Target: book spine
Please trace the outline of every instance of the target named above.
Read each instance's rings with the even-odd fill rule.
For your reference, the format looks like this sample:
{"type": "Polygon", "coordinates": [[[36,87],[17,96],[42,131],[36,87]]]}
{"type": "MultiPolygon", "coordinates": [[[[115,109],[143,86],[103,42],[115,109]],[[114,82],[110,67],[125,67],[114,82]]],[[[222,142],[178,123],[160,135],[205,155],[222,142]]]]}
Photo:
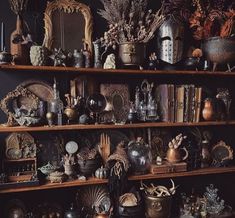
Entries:
{"type": "Polygon", "coordinates": [[[196,88],[195,91],[195,111],[194,122],[199,122],[200,120],[201,104],[202,88],[200,87],[198,88],[196,88]]]}
{"type": "Polygon", "coordinates": [[[168,85],[166,84],[163,84],[159,85],[156,89],[156,96],[160,110],[160,116],[162,121],[165,122],[169,122],[169,114],[168,110],[169,106],[168,91],[168,85]]]}
{"type": "Polygon", "coordinates": [[[194,85],[190,85],[189,101],[189,122],[193,122],[193,120],[195,109],[195,87],[194,85]]]}
{"type": "Polygon", "coordinates": [[[175,113],[176,111],[175,116],[175,121],[178,122],[183,122],[184,120],[184,86],[179,86],[177,87],[176,88],[176,102],[175,113]]]}
{"type": "Polygon", "coordinates": [[[189,86],[187,85],[184,86],[185,91],[184,98],[184,122],[189,122],[189,86]]]}
{"type": "Polygon", "coordinates": [[[174,85],[170,84],[169,87],[169,120],[170,122],[174,122],[175,120],[175,89],[174,85]]]}

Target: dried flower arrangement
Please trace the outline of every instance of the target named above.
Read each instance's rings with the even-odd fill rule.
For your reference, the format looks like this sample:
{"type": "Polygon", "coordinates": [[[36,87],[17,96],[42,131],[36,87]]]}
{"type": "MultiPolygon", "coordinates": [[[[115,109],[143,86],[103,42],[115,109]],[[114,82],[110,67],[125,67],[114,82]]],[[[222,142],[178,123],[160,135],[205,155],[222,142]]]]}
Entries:
{"type": "Polygon", "coordinates": [[[28,0],[9,0],[11,10],[17,15],[21,15],[26,9],[28,4],[28,0]]]}
{"type": "Polygon", "coordinates": [[[151,39],[152,39],[156,30],[161,24],[163,22],[164,18],[161,13],[161,10],[159,10],[155,13],[152,12],[152,10],[147,10],[147,0],[101,0],[105,10],[99,10],[98,13],[108,22],[109,26],[108,31],[104,33],[104,37],[101,39],[103,44],[107,47],[110,46],[114,46],[117,44],[128,42],[132,42],[147,43],[151,39]]]}
{"type": "Polygon", "coordinates": [[[230,5],[227,10],[224,8],[225,2],[225,0],[220,0],[206,1],[202,3],[202,1],[198,0],[193,0],[193,7],[194,5],[196,9],[195,11],[191,16],[189,20],[190,24],[190,27],[193,31],[193,35],[194,39],[199,40],[205,39],[211,37],[217,36],[224,37],[230,36],[235,33],[235,10],[234,10],[232,5],[230,5]]]}

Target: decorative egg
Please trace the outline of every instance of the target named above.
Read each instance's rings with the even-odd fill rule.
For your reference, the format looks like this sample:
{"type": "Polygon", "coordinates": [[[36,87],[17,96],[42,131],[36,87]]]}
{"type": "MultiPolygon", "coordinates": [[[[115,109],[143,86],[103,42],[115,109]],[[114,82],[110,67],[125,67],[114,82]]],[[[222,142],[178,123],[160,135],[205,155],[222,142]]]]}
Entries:
{"type": "Polygon", "coordinates": [[[102,166],[102,167],[97,169],[95,172],[95,177],[101,179],[106,179],[107,177],[107,169],[102,166]]]}

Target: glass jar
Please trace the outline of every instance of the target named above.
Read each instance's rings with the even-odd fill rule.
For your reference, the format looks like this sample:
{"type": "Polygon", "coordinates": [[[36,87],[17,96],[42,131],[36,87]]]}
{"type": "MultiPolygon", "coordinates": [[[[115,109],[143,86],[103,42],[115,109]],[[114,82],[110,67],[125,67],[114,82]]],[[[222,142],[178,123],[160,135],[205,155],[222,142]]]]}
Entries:
{"type": "Polygon", "coordinates": [[[135,141],[131,141],[128,145],[128,155],[131,165],[132,173],[135,174],[139,175],[148,173],[149,172],[152,161],[152,159],[151,150],[149,145],[145,143],[141,137],[140,137],[135,141]]]}

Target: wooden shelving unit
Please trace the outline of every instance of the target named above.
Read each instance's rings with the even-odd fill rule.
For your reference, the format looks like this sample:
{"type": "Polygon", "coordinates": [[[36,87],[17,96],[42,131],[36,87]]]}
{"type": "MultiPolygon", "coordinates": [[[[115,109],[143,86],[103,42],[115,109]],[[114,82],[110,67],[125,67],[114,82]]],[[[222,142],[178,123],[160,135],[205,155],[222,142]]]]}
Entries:
{"type": "MultiPolygon", "coordinates": [[[[234,173],[235,171],[235,167],[228,167],[224,168],[209,168],[201,169],[190,171],[177,173],[157,174],[150,174],[134,176],[130,176],[129,179],[131,181],[147,180],[156,179],[173,178],[182,177],[186,177],[202,175],[210,175],[217,174],[234,173]]],[[[88,185],[105,184],[109,181],[106,179],[89,178],[88,180],[84,181],[77,181],[79,180],[65,182],[63,183],[47,183],[42,185],[29,187],[15,188],[4,189],[0,190],[0,194],[7,193],[26,192],[31,191],[48,190],[53,189],[64,188],[82,186],[88,185]]]]}
{"type": "Polygon", "coordinates": [[[77,130],[93,130],[104,129],[102,130],[109,129],[124,129],[145,128],[149,128],[170,127],[185,127],[192,126],[190,127],[199,126],[218,126],[231,125],[235,125],[235,121],[212,121],[208,122],[188,123],[185,122],[181,123],[169,123],[161,122],[145,123],[123,124],[96,124],[98,125],[92,124],[83,125],[81,124],[70,125],[54,126],[51,127],[47,126],[25,127],[18,126],[16,127],[9,127],[1,126],[0,128],[0,132],[23,132],[27,131],[31,132],[35,131],[39,132],[48,131],[56,131],[77,130]]]}
{"type": "Polygon", "coordinates": [[[85,68],[65,67],[43,66],[35,66],[15,65],[0,65],[0,70],[9,71],[29,71],[36,72],[34,71],[41,72],[54,72],[58,73],[71,72],[76,72],[80,74],[95,75],[95,74],[99,75],[103,74],[116,75],[143,75],[141,74],[150,75],[193,75],[198,76],[196,75],[204,76],[202,75],[211,76],[235,76],[235,72],[227,72],[219,71],[215,72],[207,71],[192,71],[176,70],[178,71],[172,70],[138,70],[122,69],[108,70],[93,68],[85,68]]]}
{"type": "MultiPolygon", "coordinates": [[[[141,70],[119,69],[113,70],[109,70],[89,68],[60,67],[44,66],[38,67],[30,66],[0,65],[0,71],[8,72],[9,74],[12,72],[19,74],[23,72],[35,72],[40,73],[40,72],[61,74],[68,73],[74,73],[84,75],[98,76],[101,75],[126,75],[132,76],[145,75],[168,76],[200,76],[217,77],[221,78],[226,77],[230,78],[235,76],[235,72],[220,72],[198,71],[185,71],[141,70]]],[[[92,124],[88,125],[82,125],[78,124],[72,125],[52,126],[52,127],[47,126],[25,127],[14,127],[0,126],[0,133],[9,132],[41,132],[56,131],[79,130],[97,130],[120,129],[150,128],[179,127],[212,126],[231,126],[235,125],[235,120],[230,121],[216,121],[192,123],[174,123],[154,122],[113,125],[115,124],[102,124],[96,125],[92,124]]],[[[106,179],[102,179],[90,178],[85,181],[77,181],[79,180],[65,182],[60,184],[56,183],[48,183],[36,186],[31,186],[14,188],[0,189],[0,194],[46,190],[65,188],[99,184],[105,184],[109,181],[106,179]]],[[[129,177],[130,181],[161,179],[182,177],[186,177],[218,174],[235,173],[235,165],[234,167],[220,168],[209,168],[177,173],[157,174],[156,175],[152,174],[140,175],[136,176],[134,175],[129,177]]]]}

